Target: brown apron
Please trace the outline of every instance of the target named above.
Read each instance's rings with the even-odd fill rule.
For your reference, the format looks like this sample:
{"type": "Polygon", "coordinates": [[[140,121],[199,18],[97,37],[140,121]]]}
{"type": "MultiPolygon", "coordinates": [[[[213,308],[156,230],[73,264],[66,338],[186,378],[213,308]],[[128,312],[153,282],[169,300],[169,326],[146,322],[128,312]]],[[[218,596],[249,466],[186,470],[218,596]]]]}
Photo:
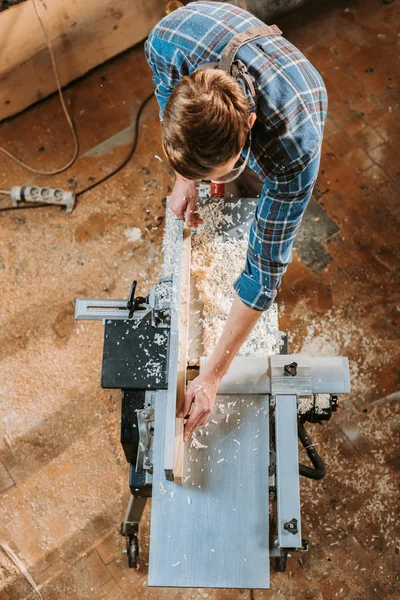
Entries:
{"type": "Polygon", "coordinates": [[[256,92],[253,79],[248,72],[245,64],[239,60],[235,61],[235,56],[238,50],[243,46],[259,38],[272,35],[282,35],[282,31],[275,25],[263,25],[259,26],[253,26],[240,33],[233,36],[228,43],[221,56],[219,63],[204,63],[197,68],[202,69],[218,68],[228,73],[237,79],[242,78],[249,90],[254,101],[256,100],[256,92]]]}

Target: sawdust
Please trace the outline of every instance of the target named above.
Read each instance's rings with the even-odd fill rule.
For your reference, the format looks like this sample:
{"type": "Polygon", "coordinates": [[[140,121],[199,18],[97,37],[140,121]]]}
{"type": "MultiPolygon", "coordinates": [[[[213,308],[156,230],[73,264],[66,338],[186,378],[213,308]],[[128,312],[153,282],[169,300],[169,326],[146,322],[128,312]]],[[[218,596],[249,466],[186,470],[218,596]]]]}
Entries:
{"type": "Polygon", "coordinates": [[[305,414],[313,408],[315,408],[315,412],[318,414],[322,414],[326,409],[330,408],[330,394],[317,394],[309,396],[300,396],[298,404],[298,414],[305,414]]]}
{"type": "MultiPolygon", "coordinates": [[[[243,233],[239,239],[231,239],[221,236],[221,230],[232,224],[232,217],[223,213],[224,199],[218,200],[207,198],[199,206],[199,212],[205,222],[192,235],[191,275],[194,278],[200,299],[203,304],[203,312],[199,318],[202,325],[202,343],[204,356],[211,356],[223,329],[232,303],[236,295],[232,285],[244,267],[248,243],[248,234],[243,233]]],[[[279,350],[282,336],[278,329],[278,317],[277,306],[273,305],[269,310],[264,312],[237,355],[248,356],[255,356],[276,354],[279,350]]],[[[163,277],[169,277],[173,274],[176,243],[181,230],[181,223],[167,207],[163,250],[164,254],[163,277]]]]}
{"type": "MultiPolygon", "coordinates": [[[[243,269],[245,262],[248,243],[248,234],[243,233],[242,237],[238,239],[232,239],[221,236],[221,230],[232,224],[232,217],[221,212],[225,201],[208,199],[199,208],[199,212],[205,223],[200,225],[192,240],[191,274],[194,278],[200,299],[203,304],[202,324],[203,334],[203,352],[204,356],[210,356],[222,332],[232,304],[236,294],[233,288],[233,284],[243,269]]],[[[279,350],[281,335],[278,330],[278,319],[277,308],[274,304],[269,310],[264,312],[238,354],[246,356],[254,356],[276,354],[279,350]]]]}
{"type": "Polygon", "coordinates": [[[302,396],[299,398],[298,407],[298,411],[301,415],[306,413],[313,408],[314,403],[314,399],[313,396],[302,396]]]}
{"type": "Polygon", "coordinates": [[[208,447],[207,445],[201,443],[197,438],[195,434],[193,434],[190,445],[190,448],[199,449],[204,449],[208,447]]]}
{"type": "Polygon", "coordinates": [[[394,477],[388,458],[395,455],[390,443],[398,434],[400,422],[394,418],[394,407],[389,404],[375,406],[373,402],[369,405],[369,401],[381,397],[384,390],[377,385],[379,371],[389,361],[384,342],[369,329],[364,331],[362,314],[358,320],[350,318],[343,309],[329,311],[310,320],[309,311],[305,303],[299,302],[290,315],[297,322],[292,334],[291,351],[318,356],[348,356],[350,365],[351,393],[342,397],[340,413],[322,427],[307,425],[312,440],[321,450],[321,455],[326,464],[328,475],[325,485],[318,486],[302,477],[303,518],[308,525],[311,535],[314,527],[313,514],[326,500],[326,486],[332,487],[331,496],[335,499],[334,510],[325,516],[324,527],[325,534],[332,544],[338,544],[350,531],[357,532],[357,538],[367,548],[390,548],[393,544],[398,498],[398,477],[394,477]],[[329,452],[323,451],[326,441],[324,437],[327,429],[335,433],[335,444],[328,444],[329,452]]]}
{"type": "Polygon", "coordinates": [[[163,254],[164,258],[163,260],[162,277],[171,277],[174,270],[174,260],[176,243],[180,232],[181,226],[180,222],[172,211],[167,206],[166,211],[165,229],[163,241],[163,254]]]}
{"type": "Polygon", "coordinates": [[[167,337],[163,334],[156,333],[154,336],[154,343],[157,345],[161,345],[165,342],[166,338],[167,337]]]}
{"type": "Polygon", "coordinates": [[[156,289],[156,296],[159,309],[165,308],[169,306],[171,302],[172,289],[172,285],[170,281],[161,281],[156,284],[157,291],[156,289]]]}
{"type": "Polygon", "coordinates": [[[124,230],[124,234],[128,241],[132,242],[136,242],[142,239],[142,233],[140,229],[136,227],[131,227],[133,228],[128,228],[124,230]]]}
{"type": "Polygon", "coordinates": [[[382,389],[378,389],[374,380],[374,373],[388,361],[381,339],[363,331],[359,323],[347,317],[342,310],[328,311],[323,315],[315,317],[310,321],[308,308],[300,301],[292,315],[298,323],[298,328],[293,329],[290,342],[290,353],[299,353],[314,356],[347,356],[349,360],[351,391],[350,398],[361,406],[367,401],[382,396],[382,389]],[[297,331],[303,329],[305,323],[306,334],[301,338],[297,331]]]}
{"type": "Polygon", "coordinates": [[[163,373],[162,367],[162,363],[152,358],[145,364],[144,368],[146,369],[147,377],[151,378],[155,378],[155,382],[159,384],[162,379],[163,373]]]}
{"type": "Polygon", "coordinates": [[[316,394],[315,399],[315,405],[316,411],[317,413],[321,413],[326,409],[330,408],[330,394],[316,394]]]}
{"type": "MultiPolygon", "coordinates": [[[[329,444],[329,453],[324,452],[324,431],[316,426],[310,429],[312,439],[322,450],[321,454],[326,464],[329,475],[328,486],[334,488],[335,508],[326,519],[326,528],[328,539],[333,536],[336,543],[342,531],[356,531],[367,547],[373,547],[379,539],[385,549],[393,544],[393,529],[397,523],[398,477],[394,477],[387,463],[387,447],[382,443],[393,437],[393,424],[390,418],[391,413],[388,407],[379,409],[375,414],[366,416],[358,424],[359,431],[363,438],[373,444],[370,454],[360,454],[355,448],[346,451],[346,461],[340,443],[329,444]]],[[[316,486],[315,483],[302,478],[302,497],[307,500],[303,516],[312,523],[312,514],[326,498],[326,491],[323,486],[316,486]]],[[[332,425],[326,424],[323,429],[332,425]]]]}

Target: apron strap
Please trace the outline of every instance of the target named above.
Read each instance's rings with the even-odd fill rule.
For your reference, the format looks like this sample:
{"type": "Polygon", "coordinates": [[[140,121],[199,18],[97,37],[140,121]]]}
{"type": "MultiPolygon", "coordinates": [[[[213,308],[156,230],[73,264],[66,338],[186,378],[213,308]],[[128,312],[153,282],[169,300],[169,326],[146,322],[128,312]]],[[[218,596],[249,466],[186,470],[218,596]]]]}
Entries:
{"type": "Polygon", "coordinates": [[[240,47],[259,38],[271,35],[281,35],[282,31],[275,25],[264,25],[260,26],[253,26],[238,34],[234,35],[228,43],[222,54],[219,65],[220,69],[231,74],[231,68],[236,54],[240,47]]]}
{"type": "Polygon", "coordinates": [[[194,70],[198,71],[201,70],[214,69],[218,69],[219,67],[219,63],[217,62],[212,62],[210,63],[206,62],[201,64],[194,70]]]}

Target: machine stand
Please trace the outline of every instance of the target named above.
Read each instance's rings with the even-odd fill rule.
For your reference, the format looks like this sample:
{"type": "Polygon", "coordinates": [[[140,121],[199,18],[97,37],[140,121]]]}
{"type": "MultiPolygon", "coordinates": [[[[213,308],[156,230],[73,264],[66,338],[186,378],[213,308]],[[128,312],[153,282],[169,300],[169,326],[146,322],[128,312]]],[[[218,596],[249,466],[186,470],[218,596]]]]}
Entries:
{"type": "Polygon", "coordinates": [[[139,550],[138,536],[140,520],[145,507],[147,498],[145,497],[132,495],[130,498],[124,521],[121,525],[120,530],[121,535],[126,537],[127,541],[127,551],[129,568],[137,568],[138,564],[139,550]]]}

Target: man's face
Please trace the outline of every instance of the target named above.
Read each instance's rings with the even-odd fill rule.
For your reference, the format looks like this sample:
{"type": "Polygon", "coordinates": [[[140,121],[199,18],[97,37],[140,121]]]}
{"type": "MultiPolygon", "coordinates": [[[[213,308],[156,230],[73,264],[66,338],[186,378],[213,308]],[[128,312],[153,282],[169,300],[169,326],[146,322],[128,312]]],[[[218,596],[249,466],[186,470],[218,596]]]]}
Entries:
{"type": "Polygon", "coordinates": [[[213,181],[217,181],[223,177],[228,174],[233,170],[241,155],[240,151],[238,154],[229,161],[223,165],[217,166],[209,173],[205,179],[213,181]]]}
{"type": "MultiPolygon", "coordinates": [[[[223,165],[217,166],[212,170],[205,179],[218,182],[220,180],[231,173],[238,166],[237,164],[240,159],[242,150],[238,154],[223,165]]],[[[253,126],[256,120],[256,114],[252,112],[249,116],[248,124],[250,133],[253,126]]],[[[250,144],[251,142],[251,134],[250,136],[250,144]]]]}

